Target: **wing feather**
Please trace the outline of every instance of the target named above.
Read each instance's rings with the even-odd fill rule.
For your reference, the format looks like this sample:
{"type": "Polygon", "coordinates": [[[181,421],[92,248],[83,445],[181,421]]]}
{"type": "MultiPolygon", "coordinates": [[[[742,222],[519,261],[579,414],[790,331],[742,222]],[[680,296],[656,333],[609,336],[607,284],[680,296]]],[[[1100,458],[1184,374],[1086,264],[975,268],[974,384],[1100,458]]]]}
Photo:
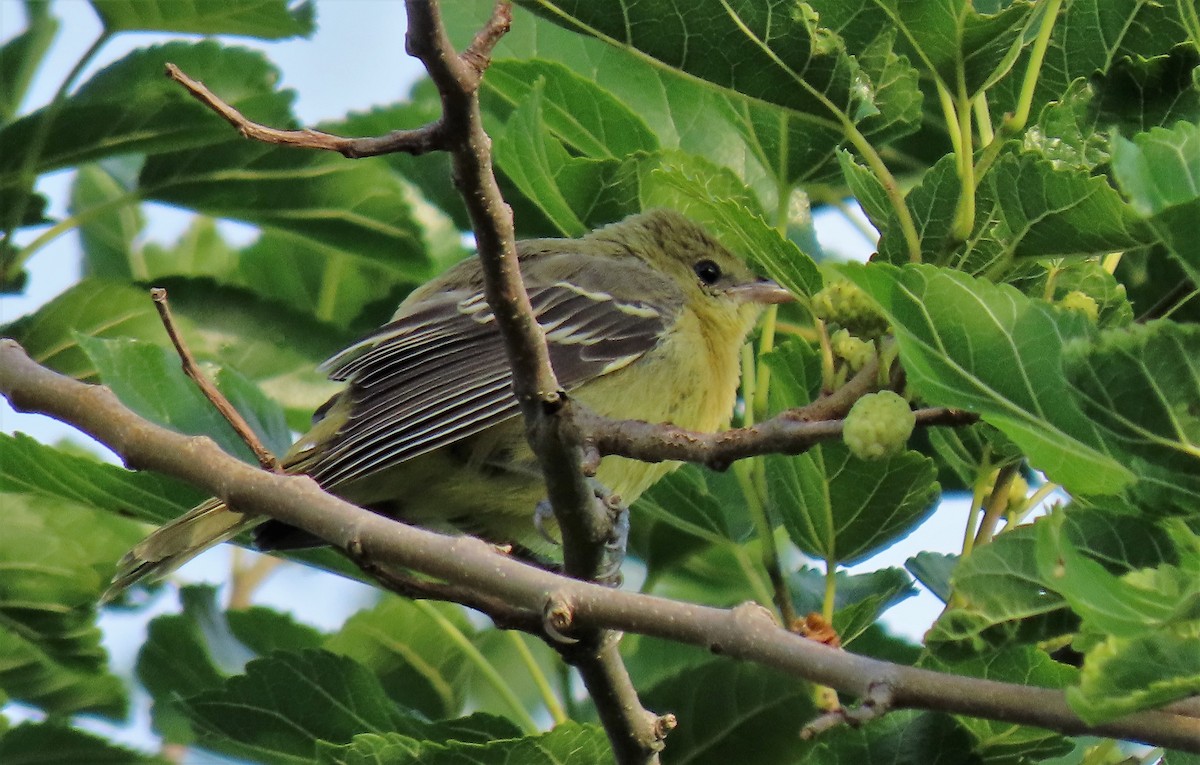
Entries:
{"type": "MultiPolygon", "coordinates": [[[[343,394],[350,414],[333,438],[310,457],[308,472],[326,487],[353,481],[473,435],[518,414],[518,405],[511,389],[511,372],[494,318],[479,292],[457,291],[429,297],[325,363],[331,378],[350,383],[343,394]]],[[[538,320],[546,332],[551,361],[561,384],[568,389],[631,363],[655,345],[674,319],[675,305],[616,300],[601,289],[585,289],[564,281],[530,288],[530,300],[538,320]]]]}

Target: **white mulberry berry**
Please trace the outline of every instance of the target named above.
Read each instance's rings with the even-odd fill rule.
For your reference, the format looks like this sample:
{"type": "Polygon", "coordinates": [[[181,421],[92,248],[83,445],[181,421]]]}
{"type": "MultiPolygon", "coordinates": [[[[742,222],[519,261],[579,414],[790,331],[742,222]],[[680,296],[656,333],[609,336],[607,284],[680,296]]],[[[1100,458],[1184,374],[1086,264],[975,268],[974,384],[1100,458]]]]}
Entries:
{"type": "Polygon", "coordinates": [[[875,304],[863,290],[847,280],[838,280],[827,285],[812,297],[812,311],[818,318],[848,330],[854,335],[866,340],[875,339],[887,331],[888,323],[875,304]]]}
{"type": "Polygon", "coordinates": [[[1092,324],[1097,323],[1099,312],[1097,301],[1091,296],[1079,290],[1074,290],[1067,293],[1059,302],[1059,306],[1065,309],[1079,312],[1085,315],[1092,324]]]}
{"type": "Polygon", "coordinates": [[[839,329],[830,336],[830,343],[833,353],[846,362],[851,371],[857,371],[867,364],[874,355],[875,349],[873,344],[853,336],[847,329],[839,329]]]}
{"type": "Polygon", "coordinates": [[[854,455],[865,460],[875,460],[894,455],[903,451],[915,425],[915,416],[906,400],[892,391],[881,391],[877,393],[865,395],[854,404],[844,421],[843,436],[844,441],[854,455]]]}

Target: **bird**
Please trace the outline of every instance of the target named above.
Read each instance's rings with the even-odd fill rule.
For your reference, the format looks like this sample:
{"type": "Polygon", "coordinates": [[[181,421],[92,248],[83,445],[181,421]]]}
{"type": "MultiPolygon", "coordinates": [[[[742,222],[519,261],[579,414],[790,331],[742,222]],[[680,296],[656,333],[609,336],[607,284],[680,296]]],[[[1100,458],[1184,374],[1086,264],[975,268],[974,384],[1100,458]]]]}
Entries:
{"type": "MultiPolygon", "coordinates": [[[[537,461],[528,445],[502,340],[485,296],[479,259],[471,257],[409,293],[390,321],[330,358],[321,368],[346,386],[315,412],[312,426],[280,461],[285,472],[308,475],[333,494],[394,519],[438,531],[468,534],[539,555],[552,555],[553,546],[534,517],[545,490],[537,461]]],[[[793,300],[788,290],[754,272],[703,227],[673,209],[651,209],[597,229],[577,239],[529,239],[516,243],[519,267],[557,379],[568,395],[603,416],[672,424],[711,433],[728,425],[735,405],[740,374],[740,350],[765,306],[793,300]]],[[[259,550],[287,550],[323,544],[296,527],[230,507],[214,497],[155,531],[124,555],[103,600],[107,602],[144,577],[161,578],[204,550],[252,529],[259,550]]],[[[680,463],[648,463],[608,455],[599,464],[594,480],[628,504],[680,463]]]]}

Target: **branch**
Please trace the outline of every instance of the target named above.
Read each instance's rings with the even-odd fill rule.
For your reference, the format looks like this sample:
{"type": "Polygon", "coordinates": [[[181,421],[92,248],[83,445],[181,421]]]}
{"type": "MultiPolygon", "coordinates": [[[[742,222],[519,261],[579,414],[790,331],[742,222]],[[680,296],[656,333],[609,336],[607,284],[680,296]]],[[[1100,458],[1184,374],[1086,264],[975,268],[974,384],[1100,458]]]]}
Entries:
{"type": "Polygon", "coordinates": [[[361,158],[401,152],[418,155],[439,149],[442,144],[442,124],[440,120],[415,129],[395,131],[385,136],[375,137],[348,138],[310,129],[284,130],[269,127],[250,120],[206,87],[203,83],[188,76],[174,64],[167,63],[165,69],[166,76],[183,86],[190,94],[236,128],[243,137],[270,144],[338,152],[348,158],[361,158]]]}
{"type": "Polygon", "coordinates": [[[392,521],[327,494],[306,476],[283,476],[259,470],[224,453],[209,438],[184,436],[147,422],[122,405],[107,388],[82,383],[49,370],[32,361],[14,340],[0,340],[0,391],[17,410],[46,414],[75,426],[110,447],[132,468],[152,470],[179,478],[250,512],[260,513],[301,528],[347,550],[358,550],[383,566],[408,568],[525,610],[541,612],[553,600],[561,630],[616,629],[705,647],[719,654],[750,661],[863,698],[875,684],[889,687],[894,707],[932,710],[1040,727],[1071,735],[1092,735],[1131,740],[1200,754],[1200,719],[1190,716],[1189,702],[1178,702],[1182,714],[1162,710],[1141,712],[1091,727],[1070,710],[1061,691],[947,674],[853,655],[788,633],[761,607],[747,604],[728,611],[608,588],[561,576],[517,562],[478,539],[445,536],[392,521]]]}
{"type": "Polygon", "coordinates": [[[150,294],[166,331],[180,358],[183,371],[196,385],[205,397],[230,425],[235,432],[250,449],[263,469],[279,472],[280,468],[277,458],[261,441],[240,413],[204,374],[195,360],[178,330],[169,307],[167,291],[160,287],[150,289],[150,294]]]}

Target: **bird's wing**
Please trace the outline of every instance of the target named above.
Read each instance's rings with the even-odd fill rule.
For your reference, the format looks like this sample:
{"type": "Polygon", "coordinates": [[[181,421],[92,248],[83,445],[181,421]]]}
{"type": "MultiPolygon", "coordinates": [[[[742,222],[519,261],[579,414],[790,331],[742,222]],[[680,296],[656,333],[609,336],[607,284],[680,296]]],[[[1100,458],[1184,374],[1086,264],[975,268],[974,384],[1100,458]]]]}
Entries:
{"type": "MultiPolygon", "coordinates": [[[[511,372],[496,322],[481,293],[458,291],[423,300],[405,314],[326,362],[332,379],[349,381],[341,406],[349,406],[349,417],[330,441],[299,457],[307,463],[305,471],[327,487],[355,480],[475,434],[518,413],[518,405],[511,388],[511,372]]],[[[535,314],[546,335],[551,362],[560,383],[568,390],[596,377],[623,368],[651,349],[674,320],[675,306],[616,299],[606,292],[588,290],[565,281],[528,289],[535,314]]]]}

